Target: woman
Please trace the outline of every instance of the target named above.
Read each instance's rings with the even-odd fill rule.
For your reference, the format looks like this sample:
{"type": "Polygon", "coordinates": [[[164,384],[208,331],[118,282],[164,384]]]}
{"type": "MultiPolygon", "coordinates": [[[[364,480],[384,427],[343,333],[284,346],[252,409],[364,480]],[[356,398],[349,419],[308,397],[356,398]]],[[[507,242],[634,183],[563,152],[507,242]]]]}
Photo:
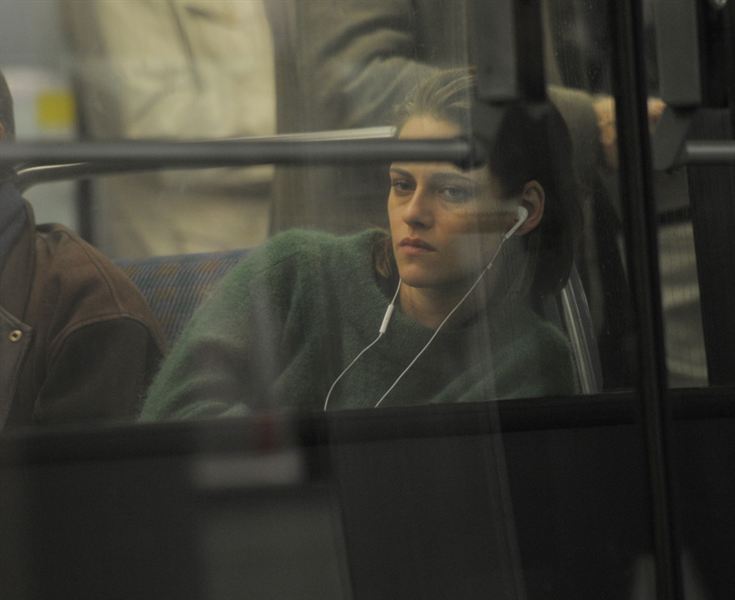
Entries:
{"type": "MultiPolygon", "coordinates": [[[[534,311],[563,284],[571,266],[575,217],[573,186],[565,180],[571,172],[568,137],[558,114],[550,107],[533,115],[521,107],[510,108],[489,154],[489,166],[466,171],[449,163],[393,163],[390,170],[391,185],[388,203],[390,234],[374,229],[346,238],[316,232],[290,231],[275,237],[230,273],[210,300],[200,309],[167,360],[150,392],[142,417],[149,419],[244,414],[253,409],[278,406],[333,409],[464,401],[574,393],[575,383],[569,350],[562,334],[534,311]],[[553,157],[547,152],[549,136],[553,136],[553,157]]],[[[418,87],[402,111],[398,132],[401,138],[451,138],[468,133],[473,77],[452,71],[440,73],[418,87]]]]}

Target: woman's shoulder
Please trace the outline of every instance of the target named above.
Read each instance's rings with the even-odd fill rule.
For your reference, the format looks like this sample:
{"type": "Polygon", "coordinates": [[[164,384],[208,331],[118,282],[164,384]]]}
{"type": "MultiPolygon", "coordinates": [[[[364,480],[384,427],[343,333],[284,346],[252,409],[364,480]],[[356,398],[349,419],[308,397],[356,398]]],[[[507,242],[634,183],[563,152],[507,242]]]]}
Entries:
{"type": "Polygon", "coordinates": [[[527,348],[533,365],[530,371],[537,371],[547,383],[543,394],[561,393],[576,393],[576,370],[570,341],[559,325],[540,316],[533,311],[529,311],[529,331],[526,337],[527,348]]]}
{"type": "Polygon", "coordinates": [[[242,285],[253,285],[257,280],[266,283],[272,288],[281,284],[292,286],[298,281],[316,278],[342,277],[362,265],[372,264],[367,258],[372,256],[373,248],[378,240],[385,237],[385,232],[375,229],[367,230],[351,235],[340,235],[314,230],[293,229],[275,235],[263,244],[248,254],[231,272],[224,283],[227,287],[236,288],[242,285]]]}
{"type": "Polygon", "coordinates": [[[268,240],[263,246],[252,253],[252,258],[263,266],[271,267],[282,264],[289,266],[304,267],[311,264],[322,269],[353,265],[372,254],[375,243],[386,235],[382,230],[371,229],[348,235],[338,235],[326,232],[311,230],[292,229],[278,234],[268,240]]]}
{"type": "Polygon", "coordinates": [[[349,253],[353,252],[360,253],[370,248],[377,239],[384,238],[387,234],[381,229],[368,229],[352,234],[342,235],[316,230],[292,229],[277,234],[271,238],[264,244],[264,248],[268,248],[271,253],[277,255],[290,256],[297,253],[316,254],[327,252],[349,253]]]}
{"type": "Polygon", "coordinates": [[[536,358],[547,359],[562,357],[569,352],[570,345],[568,339],[558,324],[539,314],[533,308],[522,306],[510,310],[506,317],[506,322],[512,322],[515,327],[511,330],[510,342],[524,344],[532,348],[536,358]]]}
{"type": "Polygon", "coordinates": [[[564,333],[557,325],[542,317],[529,307],[515,307],[503,314],[502,322],[495,331],[497,337],[496,344],[497,389],[499,398],[514,398],[576,393],[576,377],[570,342],[564,333]]]}

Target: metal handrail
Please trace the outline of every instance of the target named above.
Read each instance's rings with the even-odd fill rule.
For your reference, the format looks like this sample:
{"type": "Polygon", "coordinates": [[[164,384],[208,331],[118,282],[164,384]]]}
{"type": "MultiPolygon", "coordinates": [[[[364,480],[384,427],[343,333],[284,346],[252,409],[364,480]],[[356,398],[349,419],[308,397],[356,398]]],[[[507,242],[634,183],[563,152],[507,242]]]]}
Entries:
{"type": "Polygon", "coordinates": [[[19,187],[27,187],[34,183],[96,175],[137,171],[222,167],[240,167],[267,164],[358,164],[397,161],[423,162],[434,161],[452,162],[464,166],[470,166],[482,162],[484,155],[480,147],[467,139],[399,140],[385,134],[390,128],[378,128],[382,135],[373,130],[373,135],[338,137],[339,132],[320,132],[266,137],[200,141],[173,141],[131,140],[103,142],[0,142],[0,166],[16,168],[19,187]]]}
{"type": "Polygon", "coordinates": [[[735,163],[735,140],[693,140],[687,142],[684,146],[681,158],[681,164],[730,164],[735,163]]]}

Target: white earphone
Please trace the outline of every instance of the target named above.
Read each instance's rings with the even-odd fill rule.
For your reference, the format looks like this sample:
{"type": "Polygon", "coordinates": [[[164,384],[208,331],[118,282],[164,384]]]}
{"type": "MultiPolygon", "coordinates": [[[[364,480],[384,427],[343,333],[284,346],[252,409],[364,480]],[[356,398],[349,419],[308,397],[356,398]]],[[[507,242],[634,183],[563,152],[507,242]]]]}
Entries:
{"type": "Polygon", "coordinates": [[[504,240],[506,240],[513,236],[516,232],[525,222],[528,219],[529,213],[528,209],[524,205],[519,205],[516,211],[517,219],[516,223],[504,234],[504,240]]]}
{"type": "MultiPolygon", "coordinates": [[[[379,406],[430,345],[448,320],[474,290],[491,267],[505,242],[512,237],[528,218],[529,212],[525,206],[519,205],[516,211],[517,219],[513,226],[504,234],[495,252],[467,292],[451,310],[437,327],[428,341],[375,404],[375,408],[379,406]]],[[[381,323],[377,337],[360,352],[336,378],[333,382],[325,398],[323,410],[327,410],[330,397],[336,385],[365,353],[377,343],[386,332],[395,308],[395,303],[398,298],[402,280],[399,279],[398,285],[391,301],[388,306],[381,323]]]]}

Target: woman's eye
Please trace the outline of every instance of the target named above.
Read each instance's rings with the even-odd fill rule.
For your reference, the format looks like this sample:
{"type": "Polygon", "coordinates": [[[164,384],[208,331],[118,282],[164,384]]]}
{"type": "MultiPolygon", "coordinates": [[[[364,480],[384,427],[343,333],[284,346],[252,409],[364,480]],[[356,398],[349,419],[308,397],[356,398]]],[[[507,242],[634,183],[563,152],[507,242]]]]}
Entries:
{"type": "Polygon", "coordinates": [[[451,203],[461,203],[466,202],[474,198],[474,190],[468,187],[456,186],[446,186],[438,190],[442,197],[442,198],[451,203]]]}
{"type": "Polygon", "coordinates": [[[398,179],[391,182],[391,186],[396,193],[400,195],[409,193],[413,191],[413,184],[407,180],[398,179]]]}

